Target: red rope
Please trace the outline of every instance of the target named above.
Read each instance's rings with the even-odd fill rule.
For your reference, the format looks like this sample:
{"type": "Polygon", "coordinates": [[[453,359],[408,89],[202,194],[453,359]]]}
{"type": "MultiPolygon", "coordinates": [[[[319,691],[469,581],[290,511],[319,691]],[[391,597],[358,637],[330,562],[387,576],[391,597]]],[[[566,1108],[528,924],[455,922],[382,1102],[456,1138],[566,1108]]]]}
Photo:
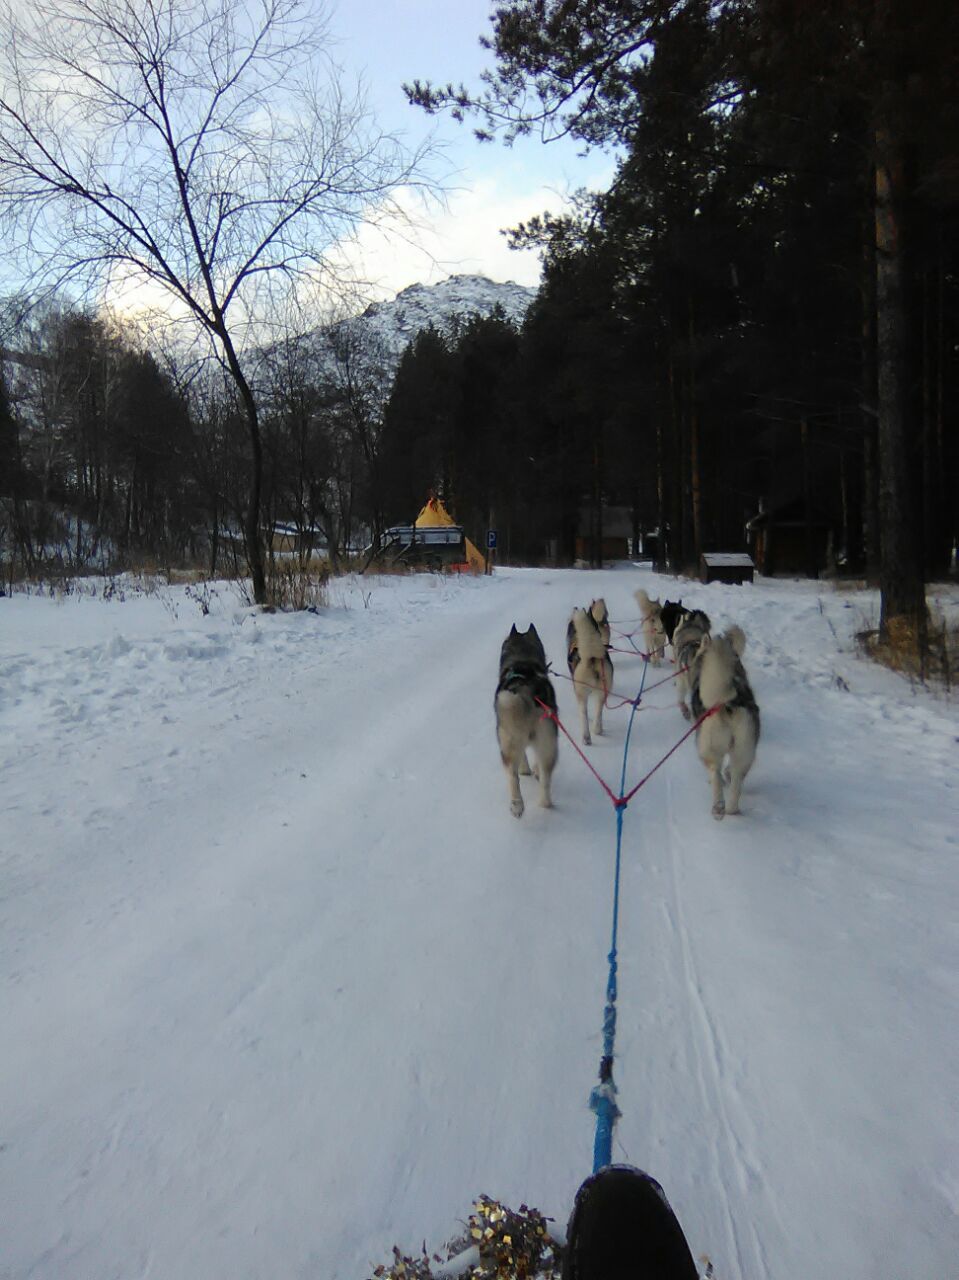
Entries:
{"type": "Polygon", "coordinates": [[[585,754],[570,734],[559,718],[557,713],[553,712],[543,701],[537,698],[537,702],[543,709],[543,718],[552,720],[566,737],[574,749],[590,770],[616,808],[619,804],[619,799],[594,767],[585,754]]]}
{"type": "Polygon", "coordinates": [[[704,712],[673,746],[627,794],[618,796],[608,785],[570,734],[556,713],[551,710],[543,701],[537,698],[536,702],[543,708],[543,718],[552,720],[567,739],[584,762],[610,799],[615,809],[625,809],[629,802],[654,774],[699,727],[708,718],[720,710],[722,704],[717,704],[704,712]]]}
{"type": "Polygon", "coordinates": [[[624,807],[640,789],[652,776],[675,752],[689,736],[694,733],[705,720],[720,710],[721,704],[717,704],[702,714],[697,720],[675,745],[666,754],[620,801],[624,807]]]}
{"type": "MultiPolygon", "coordinates": [[[[646,686],[643,695],[675,679],[681,674],[688,671],[688,666],[683,666],[655,683],[646,686]]],[[[606,709],[617,710],[627,705],[633,705],[636,699],[627,697],[621,698],[615,703],[610,702],[608,693],[603,703],[606,709]]],[[[550,675],[554,678],[565,679],[574,684],[586,685],[588,683],[550,668],[550,675]]]]}

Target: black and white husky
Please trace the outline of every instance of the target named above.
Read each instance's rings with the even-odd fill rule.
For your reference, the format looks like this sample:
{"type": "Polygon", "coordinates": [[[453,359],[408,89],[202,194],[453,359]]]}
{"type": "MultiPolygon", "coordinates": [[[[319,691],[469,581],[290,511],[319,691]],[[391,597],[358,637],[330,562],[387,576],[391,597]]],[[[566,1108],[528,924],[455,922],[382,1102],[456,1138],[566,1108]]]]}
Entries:
{"type": "MultiPolygon", "coordinates": [[[[676,685],[677,699],[680,710],[687,720],[692,719],[688,699],[692,685],[692,675],[690,668],[701,648],[704,638],[710,635],[711,625],[709,617],[701,610],[682,611],[669,634],[677,664],[676,685]]],[[[663,612],[665,617],[666,609],[664,604],[663,612]]]]}
{"type": "Polygon", "coordinates": [[[700,756],[707,769],[712,789],[712,814],[717,819],[739,812],[742,785],[754,762],[760,734],[760,713],[741,660],[747,639],[741,629],[734,626],[720,636],[703,635],[698,653],[691,663],[692,712],[697,719],[713,707],[720,707],[697,727],[697,743],[700,756]],[[728,801],[724,795],[724,782],[729,784],[728,801]],[[723,764],[728,757],[728,770],[724,775],[723,764]]]}
{"type": "MultiPolygon", "coordinates": [[[[607,651],[603,628],[594,615],[591,609],[574,609],[567,628],[567,660],[580,712],[582,742],[586,745],[592,744],[588,711],[590,697],[594,700],[595,709],[591,731],[601,737],[603,733],[602,714],[607,696],[612,689],[613,665],[607,651]]],[[[608,622],[605,633],[608,637],[608,622]]]]}
{"type": "Polygon", "coordinates": [[[523,815],[524,805],[518,776],[531,774],[526,752],[531,745],[535,756],[535,773],[539,781],[541,807],[552,808],[551,779],[558,755],[558,731],[555,721],[545,717],[543,704],[555,715],[557,708],[555,693],[548,675],[548,666],[544,648],[534,625],[519,633],[514,623],[501,649],[499,679],[494,700],[497,736],[503,765],[507,775],[511,812],[518,818],[523,815]]]}
{"type": "Polygon", "coordinates": [[[658,599],[652,600],[644,589],[640,589],[633,593],[640,611],[645,646],[651,665],[660,665],[666,644],[667,638],[662,619],[663,605],[658,599]]]}

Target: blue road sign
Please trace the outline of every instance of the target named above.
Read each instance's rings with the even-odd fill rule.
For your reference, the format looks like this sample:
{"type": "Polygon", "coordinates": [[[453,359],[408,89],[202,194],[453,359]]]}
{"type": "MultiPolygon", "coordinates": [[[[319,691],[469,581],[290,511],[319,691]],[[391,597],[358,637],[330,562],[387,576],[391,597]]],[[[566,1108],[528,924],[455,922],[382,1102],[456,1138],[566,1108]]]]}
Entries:
{"type": "Polygon", "coordinates": [[[494,529],[489,529],[487,533],[487,545],[488,549],[495,549],[497,546],[498,531],[494,529]]]}

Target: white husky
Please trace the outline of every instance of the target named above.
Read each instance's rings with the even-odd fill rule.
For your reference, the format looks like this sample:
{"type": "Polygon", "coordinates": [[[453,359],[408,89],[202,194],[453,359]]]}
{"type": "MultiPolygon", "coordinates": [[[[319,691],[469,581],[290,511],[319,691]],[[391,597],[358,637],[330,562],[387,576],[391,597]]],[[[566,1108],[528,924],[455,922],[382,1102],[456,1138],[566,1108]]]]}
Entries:
{"type": "Polygon", "coordinates": [[[567,643],[568,665],[580,711],[582,741],[586,746],[592,742],[588,711],[589,698],[593,696],[595,707],[592,730],[598,737],[603,735],[602,715],[605,702],[612,687],[613,665],[606,649],[601,626],[589,610],[575,608],[567,628],[567,643]]]}
{"type": "Polygon", "coordinates": [[[652,665],[660,665],[667,641],[666,633],[662,621],[662,604],[658,599],[652,600],[644,589],[639,589],[634,594],[638,606],[640,610],[645,648],[652,665]]]}
{"type": "Polygon", "coordinates": [[[698,718],[711,708],[718,707],[697,728],[697,744],[700,756],[707,769],[712,789],[712,815],[719,820],[727,813],[738,814],[742,785],[754,762],[760,731],[760,713],[740,659],[745,647],[745,635],[739,627],[732,627],[721,636],[703,635],[699,650],[690,667],[693,715],[698,718]],[[728,802],[724,795],[724,781],[729,785],[728,802]],[[728,756],[728,773],[723,774],[723,764],[728,756]]]}

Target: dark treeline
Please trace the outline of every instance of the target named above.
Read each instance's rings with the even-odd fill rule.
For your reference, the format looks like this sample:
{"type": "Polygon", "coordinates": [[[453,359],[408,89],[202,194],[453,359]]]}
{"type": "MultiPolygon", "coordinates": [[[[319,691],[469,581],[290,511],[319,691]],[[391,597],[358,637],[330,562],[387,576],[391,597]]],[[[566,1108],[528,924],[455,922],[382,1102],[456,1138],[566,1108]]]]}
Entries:
{"type": "Polygon", "coordinates": [[[514,232],[515,242],[545,251],[545,284],[523,337],[518,380],[526,394],[530,439],[552,441],[540,480],[564,521],[577,498],[655,504],[656,522],[668,533],[660,555],[674,569],[691,566],[701,550],[742,546],[744,521],[759,510],[790,512],[809,526],[809,572],[817,568],[814,531],[828,526],[837,556],[882,580],[885,618],[922,616],[922,577],[945,572],[957,534],[957,340],[959,336],[959,7],[947,3],[906,4],[898,0],[731,0],[717,5],[709,0],[516,0],[497,8],[489,46],[494,62],[480,95],[414,83],[407,94],[423,107],[481,118],[480,135],[567,134],[618,150],[615,180],[607,192],[582,197],[574,217],[535,219],[514,232]],[[539,377],[541,362],[552,363],[547,387],[539,377]]]}
{"type": "MultiPolygon", "coordinates": [[[[159,358],[141,349],[115,325],[66,303],[31,307],[18,323],[5,325],[9,340],[0,362],[0,548],[10,571],[37,574],[56,568],[195,565],[226,573],[247,571],[243,525],[250,483],[248,435],[232,381],[216,363],[159,358]]],[[[383,355],[367,339],[341,325],[304,337],[290,338],[260,353],[254,364],[263,430],[264,474],[262,502],[264,542],[296,550],[304,563],[321,544],[335,569],[354,544],[382,526],[377,457],[382,410],[388,392],[383,355]]]]}

